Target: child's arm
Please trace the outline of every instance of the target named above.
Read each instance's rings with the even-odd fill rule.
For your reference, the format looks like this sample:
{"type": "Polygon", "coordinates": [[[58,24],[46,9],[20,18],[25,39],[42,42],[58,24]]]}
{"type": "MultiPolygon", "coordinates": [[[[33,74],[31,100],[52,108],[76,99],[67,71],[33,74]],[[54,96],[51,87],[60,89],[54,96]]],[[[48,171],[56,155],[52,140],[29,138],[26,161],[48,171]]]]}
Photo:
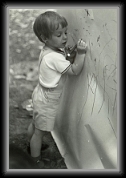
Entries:
{"type": "Polygon", "coordinates": [[[71,68],[66,72],[70,75],[78,75],[81,71],[83,67],[85,56],[87,51],[87,47],[86,43],[82,40],[79,40],[77,44],[77,53],[73,64],[71,64],[71,68]]]}

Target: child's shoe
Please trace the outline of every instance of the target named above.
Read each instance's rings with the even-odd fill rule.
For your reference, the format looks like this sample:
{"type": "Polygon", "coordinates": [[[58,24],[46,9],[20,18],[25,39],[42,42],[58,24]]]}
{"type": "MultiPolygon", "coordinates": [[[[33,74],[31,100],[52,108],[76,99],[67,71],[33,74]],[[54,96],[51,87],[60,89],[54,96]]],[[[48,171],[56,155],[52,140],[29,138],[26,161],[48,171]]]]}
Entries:
{"type": "Polygon", "coordinates": [[[50,160],[42,159],[38,159],[36,162],[36,164],[39,170],[40,169],[50,169],[51,167],[50,160]]]}
{"type": "Polygon", "coordinates": [[[38,168],[39,169],[44,169],[45,164],[44,163],[42,160],[38,160],[37,159],[36,164],[38,168]]]}

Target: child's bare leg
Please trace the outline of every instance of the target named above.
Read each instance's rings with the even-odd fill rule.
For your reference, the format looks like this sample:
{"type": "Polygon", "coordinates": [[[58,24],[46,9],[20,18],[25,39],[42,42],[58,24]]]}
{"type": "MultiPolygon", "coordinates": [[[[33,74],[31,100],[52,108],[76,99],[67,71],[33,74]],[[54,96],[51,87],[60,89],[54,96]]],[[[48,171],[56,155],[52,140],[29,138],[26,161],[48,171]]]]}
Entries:
{"type": "Polygon", "coordinates": [[[34,133],[35,129],[35,127],[33,123],[31,122],[28,128],[28,132],[27,133],[29,141],[29,143],[34,133]]]}
{"type": "Polygon", "coordinates": [[[39,157],[41,154],[42,141],[44,134],[44,132],[43,131],[36,128],[35,129],[35,130],[30,142],[31,154],[32,157],[39,157]]]}

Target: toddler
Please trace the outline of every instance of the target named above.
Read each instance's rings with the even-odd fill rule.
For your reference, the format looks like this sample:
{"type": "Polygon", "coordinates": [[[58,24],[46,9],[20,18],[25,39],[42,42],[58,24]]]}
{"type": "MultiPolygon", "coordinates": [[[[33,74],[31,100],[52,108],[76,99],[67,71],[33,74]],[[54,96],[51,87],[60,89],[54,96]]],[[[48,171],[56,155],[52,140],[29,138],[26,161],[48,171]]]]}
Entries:
{"type": "Polygon", "coordinates": [[[63,88],[67,75],[78,75],[81,71],[83,67],[85,56],[87,50],[87,46],[83,40],[79,40],[77,44],[77,51],[75,59],[73,63],[66,59],[65,47],[67,42],[67,27],[68,25],[66,19],[55,12],[51,11],[47,11],[44,13],[39,15],[36,19],[34,23],[33,28],[35,34],[38,38],[44,45],[40,53],[39,60],[39,76],[38,83],[34,90],[32,95],[33,105],[33,119],[31,123],[28,128],[28,136],[30,144],[30,148],[31,156],[35,162],[44,165],[44,163],[41,157],[41,152],[43,140],[43,136],[54,129],[55,121],[59,103],[62,93],[63,88]]]}

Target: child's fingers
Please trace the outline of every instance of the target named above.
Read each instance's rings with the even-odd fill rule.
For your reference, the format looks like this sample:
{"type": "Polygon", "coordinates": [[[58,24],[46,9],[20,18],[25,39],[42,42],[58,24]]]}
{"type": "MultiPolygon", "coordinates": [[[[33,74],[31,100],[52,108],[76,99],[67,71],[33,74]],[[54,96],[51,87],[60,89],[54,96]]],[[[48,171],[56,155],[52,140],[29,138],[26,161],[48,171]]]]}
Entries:
{"type": "Polygon", "coordinates": [[[82,39],[79,39],[78,42],[82,41],[82,39]]]}
{"type": "Polygon", "coordinates": [[[78,42],[78,46],[80,46],[86,48],[87,46],[87,44],[81,39],[79,39],[78,42]]]}
{"type": "Polygon", "coordinates": [[[81,39],[79,39],[78,41],[79,42],[77,43],[82,45],[86,43],[81,39]]]}
{"type": "Polygon", "coordinates": [[[79,39],[77,44],[80,45],[81,41],[81,39],[79,39]]]}
{"type": "Polygon", "coordinates": [[[84,48],[86,44],[84,41],[83,42],[82,40],[81,44],[84,48]]]}

